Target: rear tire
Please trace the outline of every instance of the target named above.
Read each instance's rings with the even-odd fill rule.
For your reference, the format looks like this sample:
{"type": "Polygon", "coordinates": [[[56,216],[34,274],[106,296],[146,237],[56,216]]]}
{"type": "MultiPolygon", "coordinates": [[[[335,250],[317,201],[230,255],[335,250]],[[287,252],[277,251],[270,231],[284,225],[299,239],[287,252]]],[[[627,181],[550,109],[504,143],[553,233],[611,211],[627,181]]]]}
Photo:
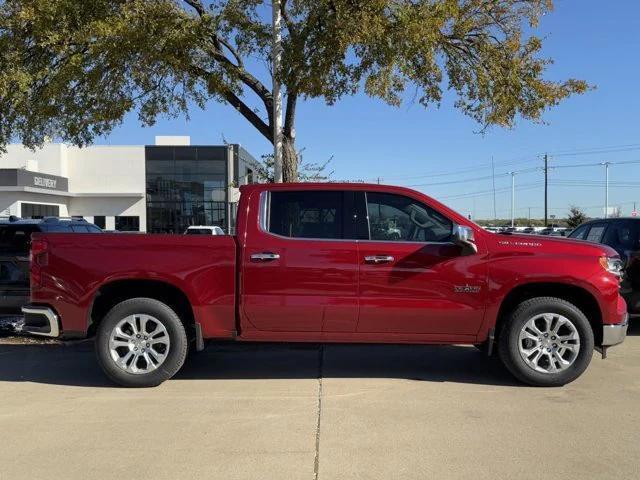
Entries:
{"type": "Polygon", "coordinates": [[[577,379],[587,368],[591,360],[594,347],[594,337],[592,328],[584,313],[569,301],[552,297],[537,297],[522,302],[507,318],[498,340],[498,349],[501,360],[512,374],[521,381],[533,386],[555,387],[564,385],[577,379]]]}
{"type": "Polygon", "coordinates": [[[125,387],[155,387],[175,375],[184,363],[189,345],[184,326],[177,314],[167,305],[157,300],[149,298],[133,298],[124,301],[113,307],[98,325],[95,345],[98,362],[107,376],[114,382],[125,387]]]}

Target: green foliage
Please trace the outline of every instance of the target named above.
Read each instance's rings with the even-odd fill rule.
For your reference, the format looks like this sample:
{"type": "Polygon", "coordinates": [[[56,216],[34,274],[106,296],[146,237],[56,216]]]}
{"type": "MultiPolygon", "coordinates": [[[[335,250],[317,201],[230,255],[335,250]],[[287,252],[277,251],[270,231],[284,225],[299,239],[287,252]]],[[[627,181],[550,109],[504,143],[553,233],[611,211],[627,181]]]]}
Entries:
{"type": "MultiPolygon", "coordinates": [[[[129,112],[136,111],[142,124],[151,125],[161,116],[188,115],[191,104],[204,108],[208,100],[227,102],[271,142],[272,106],[271,86],[262,81],[271,58],[271,2],[257,0],[67,0],[0,0],[0,149],[17,137],[30,148],[41,144],[47,136],[82,145],[110,132],[129,112]],[[251,58],[251,72],[244,63],[251,58]]],[[[540,57],[541,39],[525,34],[552,5],[548,0],[281,0],[284,23],[282,69],[276,73],[285,86],[286,102],[284,132],[286,175],[296,177],[295,123],[296,104],[299,98],[322,98],[330,105],[363,89],[367,95],[398,106],[408,97],[407,90],[415,91],[417,101],[426,107],[439,104],[448,89],[457,96],[456,107],[486,127],[493,125],[511,127],[519,117],[540,122],[544,111],[570,95],[590,88],[581,80],[550,81],[542,78],[550,60],[540,57]]]]}
{"type": "Polygon", "coordinates": [[[567,218],[567,223],[569,227],[574,228],[580,225],[588,220],[587,216],[583,210],[576,206],[571,206],[569,210],[569,214],[567,218]]]}

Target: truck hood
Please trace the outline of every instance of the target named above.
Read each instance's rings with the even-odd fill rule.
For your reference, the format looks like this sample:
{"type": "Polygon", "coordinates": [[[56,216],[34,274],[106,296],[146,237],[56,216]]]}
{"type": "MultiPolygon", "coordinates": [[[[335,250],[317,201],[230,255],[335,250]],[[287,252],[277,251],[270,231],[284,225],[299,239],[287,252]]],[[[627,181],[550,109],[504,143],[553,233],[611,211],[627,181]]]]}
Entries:
{"type": "Polygon", "coordinates": [[[495,241],[495,251],[501,253],[511,252],[518,253],[536,253],[562,255],[599,256],[618,256],[617,252],[608,246],[586,241],[569,239],[562,237],[547,237],[532,235],[492,234],[492,240],[495,241]]]}

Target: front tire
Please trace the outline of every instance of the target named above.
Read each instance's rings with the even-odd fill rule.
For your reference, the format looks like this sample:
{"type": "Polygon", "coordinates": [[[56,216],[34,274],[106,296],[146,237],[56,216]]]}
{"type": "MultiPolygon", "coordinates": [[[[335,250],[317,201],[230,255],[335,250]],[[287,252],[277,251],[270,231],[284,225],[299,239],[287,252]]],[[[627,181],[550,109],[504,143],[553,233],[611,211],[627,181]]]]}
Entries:
{"type": "Polygon", "coordinates": [[[183,365],[188,351],[188,340],[183,323],[174,311],[167,305],[157,300],[149,298],[132,298],[119,303],[110,310],[98,326],[95,345],[98,361],[104,372],[113,382],[126,387],[154,387],[174,376],[183,365]]]}
{"type": "Polygon", "coordinates": [[[552,297],[537,297],[522,302],[510,315],[500,333],[498,348],[500,357],[507,368],[518,380],[533,386],[562,386],[575,380],[585,371],[591,360],[594,347],[594,336],[590,323],[582,311],[568,301],[552,297]]]}

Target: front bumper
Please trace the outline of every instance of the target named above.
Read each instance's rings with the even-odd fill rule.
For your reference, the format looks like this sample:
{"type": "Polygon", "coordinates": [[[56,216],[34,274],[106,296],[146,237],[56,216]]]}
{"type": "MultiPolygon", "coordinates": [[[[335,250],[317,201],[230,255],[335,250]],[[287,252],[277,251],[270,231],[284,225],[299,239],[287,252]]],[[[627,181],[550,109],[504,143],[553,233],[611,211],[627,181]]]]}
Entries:
{"type": "Polygon", "coordinates": [[[603,325],[602,347],[608,347],[617,345],[623,342],[626,336],[628,327],[628,319],[630,315],[626,314],[623,322],[619,324],[603,325]]]}
{"type": "Polygon", "coordinates": [[[41,336],[52,337],[60,337],[60,325],[58,316],[51,308],[43,306],[31,305],[22,306],[22,311],[24,315],[24,324],[22,332],[41,336]]]}

